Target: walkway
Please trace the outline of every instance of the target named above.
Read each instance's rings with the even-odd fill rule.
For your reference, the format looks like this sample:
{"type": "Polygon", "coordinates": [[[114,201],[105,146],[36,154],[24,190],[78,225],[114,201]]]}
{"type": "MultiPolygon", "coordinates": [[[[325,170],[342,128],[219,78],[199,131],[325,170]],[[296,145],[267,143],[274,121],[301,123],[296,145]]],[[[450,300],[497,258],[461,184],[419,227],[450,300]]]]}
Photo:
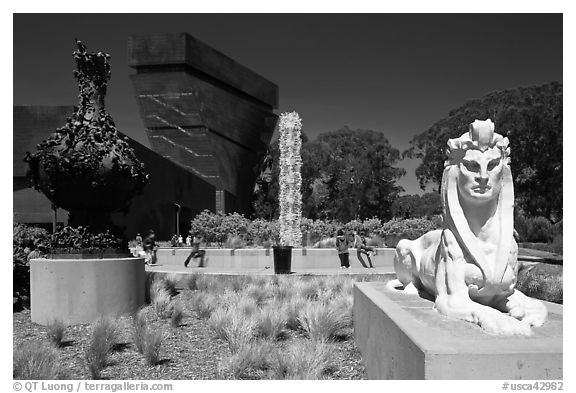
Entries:
{"type": "MultiPolygon", "coordinates": [[[[203,268],[178,266],[172,265],[157,265],[153,266],[146,266],[146,271],[167,274],[191,274],[195,273],[221,275],[274,275],[274,268],[251,268],[239,269],[212,267],[208,266],[203,268]]],[[[353,266],[348,269],[340,269],[338,265],[332,268],[321,268],[293,269],[291,275],[337,275],[394,274],[393,267],[364,268],[360,266],[353,266]]]]}

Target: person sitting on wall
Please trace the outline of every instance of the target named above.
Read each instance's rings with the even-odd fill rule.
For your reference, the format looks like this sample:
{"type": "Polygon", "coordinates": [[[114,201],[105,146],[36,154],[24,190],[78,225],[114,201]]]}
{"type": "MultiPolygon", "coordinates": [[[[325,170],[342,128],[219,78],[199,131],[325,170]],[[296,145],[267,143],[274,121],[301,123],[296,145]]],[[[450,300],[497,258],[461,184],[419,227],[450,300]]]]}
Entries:
{"type": "Polygon", "coordinates": [[[155,234],[153,230],[150,230],[148,236],[144,239],[143,244],[143,248],[145,255],[145,263],[151,266],[156,265],[156,254],[157,248],[155,242],[155,234]]]}
{"type": "Polygon", "coordinates": [[[177,247],[178,245],[178,236],[175,234],[174,234],[170,241],[171,248],[172,247],[177,247]]]}
{"type": "Polygon", "coordinates": [[[135,240],[135,248],[133,252],[133,255],[137,257],[140,256],[143,251],[143,245],[142,243],[143,241],[141,236],[140,233],[137,233],[135,240]]]}
{"type": "Polygon", "coordinates": [[[177,243],[178,247],[184,246],[183,245],[183,239],[181,235],[179,235],[178,238],[177,243]]]}
{"type": "Polygon", "coordinates": [[[183,266],[187,267],[189,263],[192,258],[200,258],[199,262],[198,267],[204,267],[204,260],[206,252],[205,250],[201,250],[199,249],[201,241],[201,239],[198,233],[195,233],[191,243],[192,249],[190,254],[186,259],[183,266]]]}
{"type": "Polygon", "coordinates": [[[369,262],[370,268],[374,268],[370,257],[372,252],[374,251],[374,248],[367,246],[365,235],[363,231],[359,233],[356,230],[354,233],[354,243],[353,247],[357,249],[357,257],[364,268],[368,268],[365,263],[362,257],[362,254],[365,254],[369,262]]]}

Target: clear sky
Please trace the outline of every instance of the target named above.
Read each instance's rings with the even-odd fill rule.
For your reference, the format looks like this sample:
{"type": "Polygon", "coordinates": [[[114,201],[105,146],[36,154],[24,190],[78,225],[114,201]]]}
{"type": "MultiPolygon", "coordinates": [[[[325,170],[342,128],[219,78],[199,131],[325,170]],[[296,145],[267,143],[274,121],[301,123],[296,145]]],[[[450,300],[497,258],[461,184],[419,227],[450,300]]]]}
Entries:
{"type": "MultiPolygon", "coordinates": [[[[280,97],[279,112],[297,110],[302,117],[304,130],[310,137],[345,126],[383,131],[394,147],[403,150],[409,147],[408,141],[469,99],[482,97],[489,92],[562,80],[562,14],[109,14],[60,15],[56,14],[15,14],[13,21],[13,73],[14,105],[71,105],[77,103],[77,88],[72,73],[74,62],[71,54],[75,49],[74,38],[82,39],[90,51],[105,51],[111,55],[112,75],[108,90],[107,108],[121,131],[149,147],[128,76],[135,72],[127,66],[127,37],[133,33],[186,32],[217,49],[278,85],[280,97]]],[[[418,160],[405,160],[399,163],[409,174],[399,182],[409,193],[420,193],[414,173],[418,160]]]]}

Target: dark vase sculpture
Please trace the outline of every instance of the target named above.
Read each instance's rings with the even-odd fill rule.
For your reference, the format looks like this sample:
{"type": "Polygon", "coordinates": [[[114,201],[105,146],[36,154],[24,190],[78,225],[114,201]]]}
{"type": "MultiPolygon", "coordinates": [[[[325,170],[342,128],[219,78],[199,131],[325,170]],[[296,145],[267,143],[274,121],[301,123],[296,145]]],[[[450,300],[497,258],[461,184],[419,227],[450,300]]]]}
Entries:
{"type": "Polygon", "coordinates": [[[84,44],[77,40],[77,50],[73,53],[77,68],[74,73],[79,85],[79,105],[64,127],[60,128],[38,146],[37,152],[26,157],[29,167],[28,175],[34,188],[44,193],[53,204],[70,212],[70,225],[88,225],[94,230],[102,230],[110,225],[109,219],[110,213],[127,208],[132,197],[141,192],[149,179],[142,163],[137,159],[133,150],[126,142],[127,138],[119,134],[111,117],[105,110],[104,100],[110,75],[109,55],[105,53],[88,53],[84,44]]]}

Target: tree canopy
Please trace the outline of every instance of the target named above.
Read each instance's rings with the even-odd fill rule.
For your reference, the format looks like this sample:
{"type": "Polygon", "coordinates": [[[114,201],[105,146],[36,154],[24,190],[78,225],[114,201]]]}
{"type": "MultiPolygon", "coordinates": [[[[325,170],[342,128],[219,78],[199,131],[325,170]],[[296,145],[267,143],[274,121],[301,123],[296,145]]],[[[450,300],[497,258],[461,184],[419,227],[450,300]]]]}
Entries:
{"type": "Polygon", "coordinates": [[[392,213],[395,218],[414,218],[429,217],[443,213],[442,212],[441,196],[436,192],[429,192],[422,195],[416,195],[412,194],[399,196],[392,204],[392,213]]]}
{"type": "MultiPolygon", "coordinates": [[[[357,218],[365,219],[375,216],[385,219],[392,217],[391,205],[403,189],[395,183],[405,173],[404,169],[394,167],[401,158],[399,150],[391,146],[383,133],[371,130],[355,130],[345,127],[336,131],[322,134],[312,142],[303,137],[302,156],[302,173],[303,215],[309,218],[321,218],[334,219],[344,222],[357,218]]],[[[253,205],[255,216],[265,218],[277,217],[278,173],[278,148],[275,142],[270,147],[261,172],[256,183],[253,205]]]]}
{"type": "Polygon", "coordinates": [[[444,165],[446,144],[448,139],[458,137],[468,130],[469,124],[475,120],[491,118],[494,122],[498,133],[509,137],[511,150],[511,166],[514,179],[516,205],[529,215],[536,216],[544,216],[554,221],[562,218],[562,166],[563,156],[562,147],[563,117],[562,106],[563,88],[561,83],[553,82],[546,85],[514,89],[491,93],[482,98],[469,101],[460,107],[449,112],[448,116],[435,123],[427,130],[413,138],[411,142],[412,147],[402,155],[412,158],[420,158],[423,162],[416,168],[416,175],[423,190],[429,183],[439,189],[444,165]]]}

